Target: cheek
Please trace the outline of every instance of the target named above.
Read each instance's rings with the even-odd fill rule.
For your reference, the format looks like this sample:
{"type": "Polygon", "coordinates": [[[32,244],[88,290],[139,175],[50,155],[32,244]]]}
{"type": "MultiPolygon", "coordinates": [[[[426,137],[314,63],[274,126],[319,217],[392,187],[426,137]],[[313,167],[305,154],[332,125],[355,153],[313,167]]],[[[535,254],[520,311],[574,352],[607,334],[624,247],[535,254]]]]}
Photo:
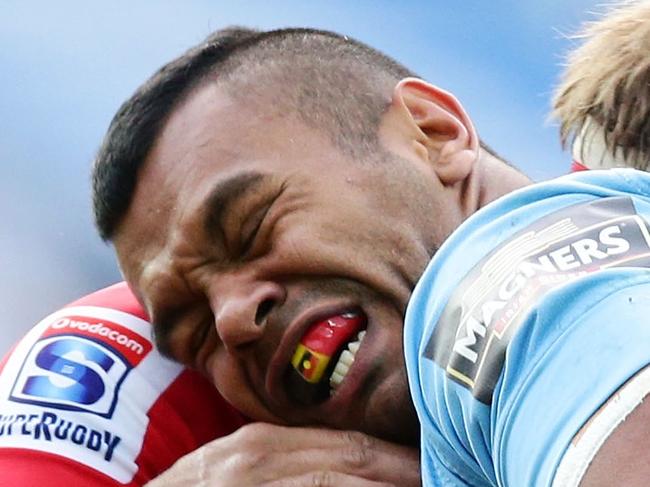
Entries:
{"type": "Polygon", "coordinates": [[[269,274],[282,275],[339,278],[352,280],[383,295],[391,296],[401,310],[422,268],[429,261],[425,252],[423,257],[412,249],[417,243],[413,241],[404,224],[380,216],[373,219],[361,219],[358,212],[349,221],[344,218],[330,218],[332,213],[308,215],[304,212],[287,217],[277,228],[273,248],[263,261],[269,274]]]}
{"type": "Polygon", "coordinates": [[[287,423],[275,415],[263,404],[251,385],[239,362],[224,350],[214,353],[207,363],[207,373],[219,392],[229,403],[246,416],[256,421],[262,421],[280,424],[287,423]]]}

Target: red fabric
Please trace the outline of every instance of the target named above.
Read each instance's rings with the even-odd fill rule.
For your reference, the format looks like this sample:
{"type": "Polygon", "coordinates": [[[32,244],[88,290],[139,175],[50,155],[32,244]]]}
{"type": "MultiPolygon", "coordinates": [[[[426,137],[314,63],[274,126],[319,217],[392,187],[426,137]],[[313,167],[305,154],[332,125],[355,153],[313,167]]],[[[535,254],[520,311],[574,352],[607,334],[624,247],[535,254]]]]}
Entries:
{"type": "Polygon", "coordinates": [[[142,307],[126,283],[127,282],[120,282],[83,297],[69,304],[65,307],[76,306],[96,306],[119,310],[148,321],[148,317],[146,312],[142,307]]]}
{"type": "Polygon", "coordinates": [[[589,168],[581,163],[577,161],[574,160],[572,163],[571,168],[571,172],[577,172],[582,171],[589,170],[589,168]]]}
{"type": "MultiPolygon", "coordinates": [[[[179,458],[211,440],[227,435],[246,423],[244,417],[227,403],[218,393],[211,383],[194,371],[184,370],[161,394],[146,413],[150,420],[145,433],[142,448],[136,459],[138,470],[130,483],[122,484],[87,466],[61,456],[30,449],[0,447],[0,486],[23,487],[45,486],[50,487],[114,487],[121,486],[134,487],[141,486],[168,468],[179,458]]],[[[125,283],[118,283],[77,300],[68,306],[91,306],[119,310],[146,320],[146,314],[125,283]]],[[[0,363],[0,371],[10,356],[11,352],[0,363]]]]}
{"type": "MultiPolygon", "coordinates": [[[[86,466],[72,461],[64,457],[33,450],[9,448],[1,448],[0,453],[0,485],[10,487],[110,487],[125,486],[97,471],[86,466]]],[[[125,484],[129,487],[144,484],[125,484]]]]}
{"type": "Polygon", "coordinates": [[[185,370],[165,392],[165,401],[157,401],[149,412],[151,422],[144,439],[144,446],[136,462],[141,467],[132,485],[138,486],[161,473],[187,453],[216,438],[228,435],[246,423],[242,415],[229,405],[216,391],[215,387],[194,371],[185,370]],[[165,425],[165,428],[153,427],[157,425],[165,425]]]}

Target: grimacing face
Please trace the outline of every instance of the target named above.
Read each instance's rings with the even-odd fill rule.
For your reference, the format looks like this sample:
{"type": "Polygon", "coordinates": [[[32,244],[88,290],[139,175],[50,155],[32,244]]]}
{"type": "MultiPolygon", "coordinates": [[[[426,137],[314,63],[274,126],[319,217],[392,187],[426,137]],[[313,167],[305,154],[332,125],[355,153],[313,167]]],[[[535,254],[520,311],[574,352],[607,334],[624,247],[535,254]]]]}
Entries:
{"type": "Polygon", "coordinates": [[[228,401],[253,419],[297,425],[318,425],[357,430],[404,443],[416,443],[419,429],[408,388],[402,346],[403,318],[409,295],[433,252],[455,225],[443,219],[446,202],[434,173],[426,164],[397,155],[389,160],[352,161],[335,148],[323,133],[310,129],[290,115],[257,114],[233,101],[217,84],[201,87],[173,112],[142,168],[134,198],[114,240],[124,275],[150,314],[161,350],[181,362],[197,368],[209,377],[228,401]],[[328,368],[320,381],[312,385],[299,376],[291,363],[298,346],[309,331],[328,334],[325,323],[339,323],[353,330],[343,343],[337,343],[328,368]],[[353,358],[352,366],[338,367],[339,380],[330,380],[332,369],[345,349],[353,358]]]}

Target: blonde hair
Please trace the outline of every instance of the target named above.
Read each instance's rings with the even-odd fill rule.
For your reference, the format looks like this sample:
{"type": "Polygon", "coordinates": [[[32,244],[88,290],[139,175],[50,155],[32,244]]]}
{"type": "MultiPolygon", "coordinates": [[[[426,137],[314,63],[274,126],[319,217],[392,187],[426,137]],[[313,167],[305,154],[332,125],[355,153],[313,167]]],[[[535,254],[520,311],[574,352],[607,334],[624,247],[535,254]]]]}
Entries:
{"type": "Polygon", "coordinates": [[[580,133],[592,119],[601,130],[608,150],[613,154],[621,153],[626,164],[641,169],[650,169],[650,0],[643,0],[639,2],[625,2],[614,5],[601,19],[586,24],[576,37],[583,40],[582,44],[568,55],[566,69],[554,97],[552,115],[560,121],[560,131],[563,145],[580,133]]]}

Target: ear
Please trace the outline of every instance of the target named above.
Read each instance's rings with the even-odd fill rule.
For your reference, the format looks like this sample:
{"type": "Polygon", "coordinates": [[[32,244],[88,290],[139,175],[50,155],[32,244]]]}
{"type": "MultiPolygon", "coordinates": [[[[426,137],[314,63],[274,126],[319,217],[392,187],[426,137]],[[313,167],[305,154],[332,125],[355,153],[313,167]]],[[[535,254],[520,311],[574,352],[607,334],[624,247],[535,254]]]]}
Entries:
{"type": "Polygon", "coordinates": [[[391,110],[396,110],[402,122],[408,124],[419,158],[426,157],[443,184],[452,185],[465,179],[471,173],[479,154],[479,139],[471,121],[462,106],[452,94],[419,79],[407,78],[400,81],[394,88],[391,110]]]}

